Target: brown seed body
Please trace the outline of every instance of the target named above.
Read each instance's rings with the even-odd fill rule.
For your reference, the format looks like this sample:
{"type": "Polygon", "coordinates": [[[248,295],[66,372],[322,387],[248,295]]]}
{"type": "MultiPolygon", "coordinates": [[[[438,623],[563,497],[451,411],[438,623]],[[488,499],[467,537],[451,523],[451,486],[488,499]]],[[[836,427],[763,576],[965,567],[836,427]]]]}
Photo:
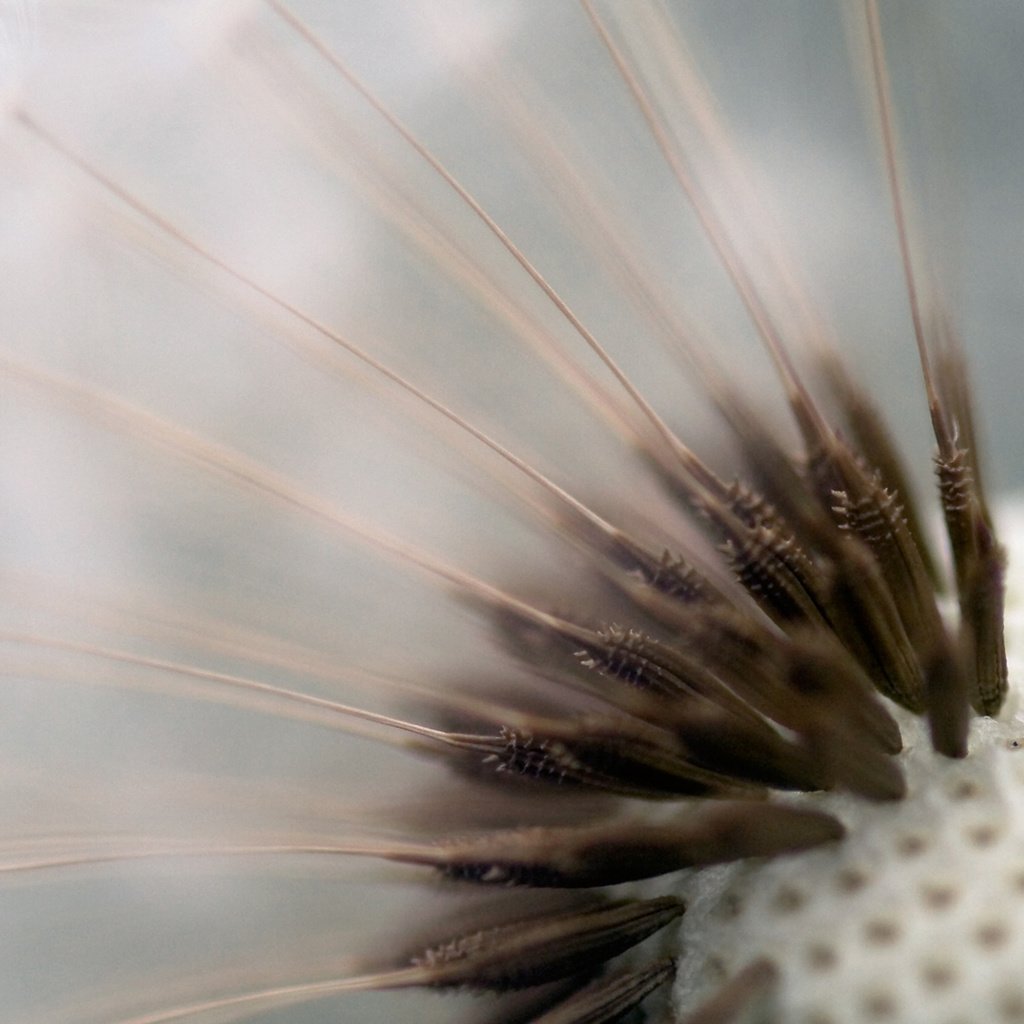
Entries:
{"type": "Polygon", "coordinates": [[[592,973],[597,966],[627,950],[681,916],[685,908],[681,901],[666,897],[647,901],[626,901],[519,921],[460,936],[433,947],[413,958],[412,964],[426,972],[427,984],[439,987],[463,987],[486,990],[505,991],[539,985],[574,975],[592,973]]]}
{"type": "Polygon", "coordinates": [[[717,802],[713,805],[688,809],[677,824],[655,825],[636,822],[570,828],[538,827],[493,833],[469,840],[446,843],[424,854],[395,857],[433,864],[451,878],[495,885],[578,888],[611,885],[655,876],[686,868],[758,856],[771,856],[806,849],[843,837],[843,825],[828,814],[757,802],[717,802]]]}
{"type": "Polygon", "coordinates": [[[663,958],[643,968],[621,972],[594,983],[533,1020],[530,1024],[606,1024],[617,1019],[638,1005],[656,989],[671,979],[675,968],[675,960],[663,958]]]}

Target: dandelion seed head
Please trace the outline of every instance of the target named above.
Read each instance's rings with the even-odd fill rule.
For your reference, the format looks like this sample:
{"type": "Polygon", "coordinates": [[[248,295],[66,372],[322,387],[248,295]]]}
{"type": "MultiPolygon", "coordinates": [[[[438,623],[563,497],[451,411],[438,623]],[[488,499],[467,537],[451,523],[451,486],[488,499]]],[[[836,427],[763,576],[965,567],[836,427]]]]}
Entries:
{"type": "MultiPolygon", "coordinates": [[[[789,630],[784,616],[815,603],[798,592],[774,597],[773,557],[830,594],[835,538],[764,523],[748,535],[702,491],[694,518],[639,443],[652,429],[620,393],[627,429],[548,362],[555,347],[606,386],[606,368],[455,194],[266,3],[144,5],[138,9],[73,3],[41,19],[42,59],[28,62],[10,102],[144,205],[134,207],[13,115],[3,123],[5,239],[0,240],[13,397],[0,411],[4,653],[10,657],[0,746],[3,867],[39,858],[0,892],[17,937],[6,940],[12,1011],[22,1019],[128,1020],[181,1011],[196,1020],[461,1019],[465,1003],[394,995],[282,990],[468,960],[465,976],[417,975],[417,985],[506,987],[547,974],[549,937],[582,934],[588,913],[566,895],[504,889],[513,882],[574,886],[582,875],[630,879],[614,897],[674,896],[663,930],[584,993],[582,1007],[677,978],[652,1011],[680,1020],[702,1000],[768,991],[777,1018],[813,1024],[1024,1020],[1018,904],[1024,899],[1024,726],[1013,691],[999,719],[973,719],[964,760],[936,755],[926,721],[880,700],[859,704],[863,672],[820,638],[789,630]],[[533,466],[530,477],[244,283],[241,274],[346,337],[533,466]],[[736,617],[694,616],[687,635],[670,600],[736,599],[736,617]],[[807,702],[749,705],[746,682],[791,682],[807,702]],[[147,207],[239,272],[226,273],[161,229],[147,207]],[[638,883],[640,849],[660,865],[711,865],[638,883]],[[825,663],[857,698],[841,705],[815,669],[825,663]],[[554,490],[630,537],[613,541],[554,490]],[[693,791],[726,793],[728,802],[683,799],[693,791]],[[744,598],[729,570],[756,582],[744,598]],[[890,711],[905,749],[893,757],[890,711]],[[714,516],[729,536],[703,536],[714,516]]],[[[746,472],[705,376],[660,342],[628,262],[687,313],[764,435],[795,451],[800,439],[781,409],[772,368],[599,39],[577,9],[493,4],[296,5],[294,9],[471,191],[568,299],[655,410],[726,480],[746,472]]],[[[929,487],[927,426],[885,191],[840,52],[837,12],[812,4],[722,20],[711,5],[675,12],[738,144],[777,186],[729,202],[735,163],[700,153],[706,188],[754,271],[778,270],[760,232],[784,220],[850,359],[893,415],[922,495],[929,487]]],[[[986,254],[990,276],[946,297],[959,312],[1004,302],[1013,246],[986,254]]],[[[883,533],[898,499],[834,494],[845,532],[883,533]]],[[[648,5],[614,29],[637,67],[662,88],[648,5]]],[[[1013,406],[988,367],[978,392],[999,411],[997,477],[1012,478],[1013,406]]],[[[1010,568],[1006,622],[1011,681],[1019,677],[1024,583],[1010,568]]],[[[1005,501],[996,507],[1013,568],[1023,560],[1024,515],[1005,501]]],[[[1015,337],[1016,323],[966,319],[971,363],[984,335],[1015,337]]],[[[763,288],[771,313],[791,324],[788,291],[773,278],[763,288]]],[[[765,499],[746,479],[729,496],[746,513],[765,499]]],[[[1013,380],[1017,347],[1002,345],[1000,383],[1013,380]]],[[[617,931],[594,948],[626,948],[617,931]]]]}

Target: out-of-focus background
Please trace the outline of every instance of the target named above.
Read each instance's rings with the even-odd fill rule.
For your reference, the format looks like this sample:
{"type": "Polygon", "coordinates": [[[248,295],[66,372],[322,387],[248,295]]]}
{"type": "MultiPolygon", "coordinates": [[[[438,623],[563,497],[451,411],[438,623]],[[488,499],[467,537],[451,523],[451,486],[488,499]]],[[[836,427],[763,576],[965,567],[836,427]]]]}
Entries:
{"type": "MultiPolygon", "coordinates": [[[[235,695],[151,660],[250,677],[370,708],[402,708],[393,680],[516,679],[481,620],[427,578],[293,504],[278,501],[195,459],[195,440],[240,454],[300,492],[491,581],[529,590],[576,572],[575,553],[507,496],[523,482],[308,327],[186,249],[26,126],[20,112],[210,252],[400,371],[526,457],[612,520],[655,530],[671,513],[628,449],[543,361],[553,342],[611,387],[595,359],[482,225],[332,67],[263,3],[62,0],[1,6],[0,311],[4,370],[0,411],[0,859],[5,863],[138,843],[351,836],[355,825],[397,831],[416,805],[469,799],[446,775],[388,747],[235,695]],[[151,659],[148,665],[110,658],[112,650],[151,659]]],[[[787,429],[767,361],[597,36],[575,3],[296,1],[289,7],[451,168],[593,330],[686,441],[726,464],[731,452],[700,385],[622,286],[626,254],[780,430],[787,429]]],[[[356,958],[398,956],[450,896],[412,873],[326,858],[196,858],[41,871],[0,879],[0,1016],[11,1021],[108,1022],[229,991],[347,974],[356,958]]],[[[728,137],[816,304],[905,442],[923,495],[930,498],[928,426],[897,255],[861,78],[850,69],[843,2],[729,0],[664,7],[712,90],[728,137]]],[[[976,4],[902,3],[882,10],[920,245],[934,254],[935,283],[969,353],[994,492],[1006,494],[1024,482],[1021,317],[1024,15],[1012,0],[976,4]]],[[[259,1021],[452,1020],[487,1005],[439,996],[355,996],[255,1015],[259,1021]]],[[[658,56],[632,4],[600,7],[642,68],[658,56]]],[[[723,213],[742,240],[746,213],[722,191],[723,213]]],[[[566,591],[558,599],[586,607],[589,595],[566,591]]]]}

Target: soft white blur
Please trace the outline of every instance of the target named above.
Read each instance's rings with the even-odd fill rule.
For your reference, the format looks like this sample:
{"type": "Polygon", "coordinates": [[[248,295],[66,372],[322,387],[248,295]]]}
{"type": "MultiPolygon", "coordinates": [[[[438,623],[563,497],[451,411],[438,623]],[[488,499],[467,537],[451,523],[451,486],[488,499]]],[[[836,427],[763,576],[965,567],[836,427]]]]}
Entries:
{"type": "MultiPolygon", "coordinates": [[[[664,521],[663,498],[617,441],[519,339],[509,320],[484,307],[444,270],[457,252],[595,371],[597,363],[486,231],[363,101],[259,2],[70,1],[0,6],[3,112],[0,129],[0,313],[4,357],[114,395],[210,442],[238,451],[319,498],[494,582],[537,588],[574,572],[574,553],[524,515],[475,461],[479,452],[300,324],[164,236],[16,121],[20,108],[179,229],[456,407],[618,522],[664,521]]],[[[70,849],[139,835],[189,841],[347,835],[381,808],[425,792],[443,801],[447,776],[359,736],[205,699],[178,676],[26,642],[27,635],[92,644],[269,681],[372,708],[400,708],[395,692],[341,680],[354,667],[415,679],[509,671],[488,642],[486,625],[424,577],[330,527],[64,404],[53,387],[27,385],[6,363],[0,408],[0,620],[5,668],[0,696],[0,851],[70,849]]],[[[778,408],[764,357],[591,28],[571,3],[296,0],[292,7],[429,144],[517,241],[687,440],[717,458],[727,449],[699,389],[657,341],[596,247],[591,223],[573,222],[562,182],[538,174],[502,111],[502,94],[553,135],[602,207],[759,406],[778,408]]],[[[9,1021],[107,1021],[226,990],[345,974],[349,956],[391,954],[445,898],[402,873],[353,864],[211,860],[45,871],[0,885],[0,1016],[9,1021]]],[[[906,440],[925,490],[930,443],[886,202],[855,76],[848,69],[838,1],[736,2],[682,6],[675,14],[814,297],[906,440]]],[[[1024,15],[1012,0],[900,5],[887,13],[893,74],[928,237],[940,248],[943,286],[970,355],[995,484],[1004,490],[1021,484],[1021,316],[1024,15]]],[[[264,1014],[265,1021],[452,1020],[464,1004],[441,997],[361,997],[264,1014]]],[[[584,609],[589,595],[559,594],[584,609]]]]}

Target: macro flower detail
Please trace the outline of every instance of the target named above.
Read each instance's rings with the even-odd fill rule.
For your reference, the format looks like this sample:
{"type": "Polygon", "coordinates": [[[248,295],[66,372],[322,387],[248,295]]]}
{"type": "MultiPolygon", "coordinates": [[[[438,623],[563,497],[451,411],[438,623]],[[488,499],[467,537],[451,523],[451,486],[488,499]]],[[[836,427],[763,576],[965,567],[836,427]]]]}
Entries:
{"type": "Polygon", "coordinates": [[[914,200],[921,155],[890,33],[937,31],[924,13],[902,16],[868,0],[840,12],[806,8],[818,34],[805,70],[848,63],[825,119],[864,119],[876,153],[867,195],[901,304],[891,348],[916,361],[899,394],[929,420],[934,507],[920,499],[923,461],[803,282],[761,180],[730,133],[712,54],[698,51],[702,5],[582,3],[535,14],[545,28],[529,37],[515,3],[347,14],[318,3],[263,2],[80,12],[72,45],[51,41],[7,104],[11,340],[3,353],[11,501],[2,640],[8,660],[0,894],[17,933],[1,995],[18,1021],[437,1020],[811,1024],[1024,1021],[1017,906],[1024,898],[1024,765],[1013,678],[1020,537],[1012,506],[990,504],[966,349],[914,200]],[[451,74],[462,113],[444,117],[408,98],[451,74]],[[707,289],[693,285],[695,254],[712,268],[707,289]],[[550,44],[559,58],[530,64],[550,44]]]}

